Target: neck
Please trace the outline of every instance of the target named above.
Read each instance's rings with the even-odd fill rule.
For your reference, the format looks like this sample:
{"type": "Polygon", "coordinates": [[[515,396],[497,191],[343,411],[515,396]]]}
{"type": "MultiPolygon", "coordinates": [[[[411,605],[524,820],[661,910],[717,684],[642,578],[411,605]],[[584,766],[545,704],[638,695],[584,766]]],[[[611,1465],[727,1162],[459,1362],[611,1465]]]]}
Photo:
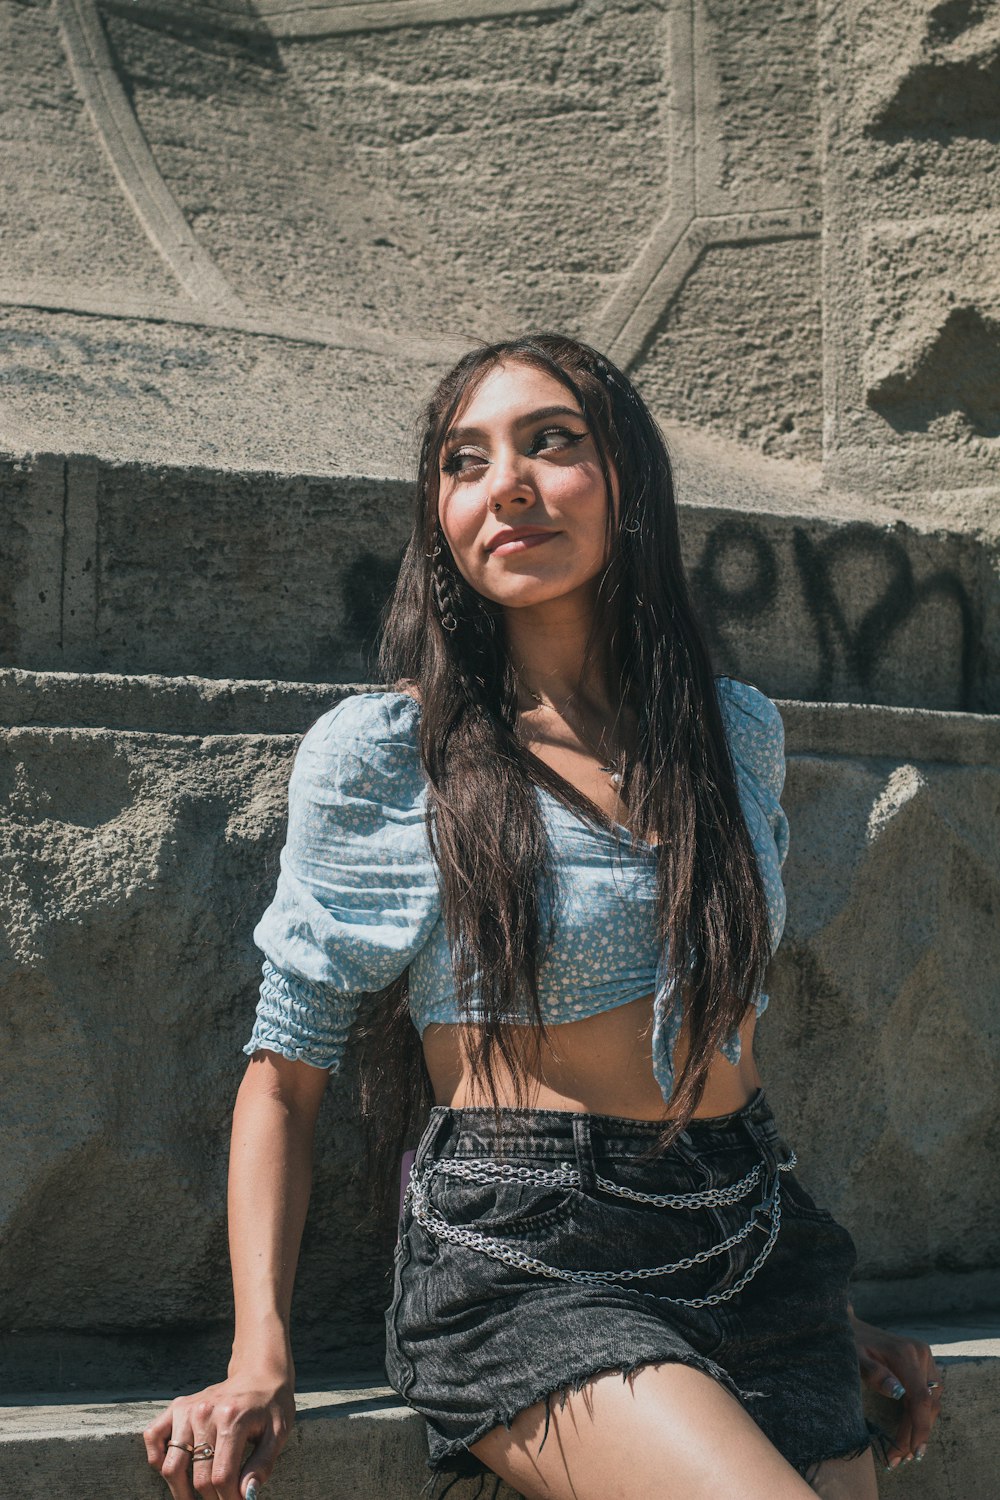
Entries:
{"type": "Polygon", "coordinates": [[[506,638],[511,660],[523,685],[546,700],[559,704],[573,697],[606,704],[609,664],[598,651],[596,659],[586,660],[586,646],[593,619],[592,605],[575,594],[538,605],[506,609],[504,618],[506,638]]]}

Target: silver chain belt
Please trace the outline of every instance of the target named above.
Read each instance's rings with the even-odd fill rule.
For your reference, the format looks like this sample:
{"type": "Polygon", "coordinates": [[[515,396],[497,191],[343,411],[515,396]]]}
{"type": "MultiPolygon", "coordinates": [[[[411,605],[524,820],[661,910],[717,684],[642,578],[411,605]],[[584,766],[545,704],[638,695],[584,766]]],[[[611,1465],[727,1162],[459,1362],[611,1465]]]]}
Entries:
{"type": "MultiPolygon", "coordinates": [[[[662,1266],[616,1271],[587,1271],[556,1267],[526,1253],[500,1238],[449,1223],[429,1201],[429,1185],[435,1175],[453,1176],[478,1183],[517,1181],[552,1187],[578,1187],[582,1179],[577,1168],[564,1165],[554,1170],[517,1166],[487,1158],[465,1161],[453,1157],[435,1160],[425,1169],[412,1168],[404,1200],[410,1203],[415,1220],[433,1237],[469,1248],[527,1272],[580,1285],[603,1286],[615,1282],[639,1281],[670,1275],[703,1263],[743,1242],[760,1224],[761,1215],[771,1220],[767,1240],[746,1272],[726,1290],[700,1298],[660,1297],[656,1298],[696,1309],[725,1302],[741,1291],[758,1272],[774,1246],[781,1225],[780,1176],[775,1175],[773,1196],[753,1206],[748,1221],[725,1240],[690,1257],[662,1266]]],[[[688,1209],[731,1205],[747,1197],[761,1178],[764,1163],[760,1161],[743,1179],[729,1186],[684,1194],[646,1194],[624,1187],[598,1175],[595,1182],[600,1189],[615,1196],[660,1207],[688,1209]]],[[[778,1164],[778,1173],[792,1170],[798,1161],[794,1151],[787,1160],[778,1164]]]]}

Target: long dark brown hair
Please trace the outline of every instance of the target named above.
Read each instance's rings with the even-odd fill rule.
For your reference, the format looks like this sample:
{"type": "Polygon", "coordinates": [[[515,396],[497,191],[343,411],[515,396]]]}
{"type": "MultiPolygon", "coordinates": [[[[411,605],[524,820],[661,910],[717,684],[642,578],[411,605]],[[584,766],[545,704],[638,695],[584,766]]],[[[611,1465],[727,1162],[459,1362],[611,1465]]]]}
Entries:
{"type": "MultiPolygon", "coordinates": [[[[768,913],[760,872],[740,804],[704,629],[699,624],[683,567],[671,467],[663,436],[631,381],[598,351],[567,337],[540,332],[472,349],[442,378],[423,412],[413,530],[382,624],[377,664],[380,680],[401,690],[416,688],[420,703],[420,752],[427,781],[427,830],[439,870],[446,935],[451,945],[459,1013],[477,1022],[469,1061],[476,1086],[499,1108],[495,1069],[498,1054],[513,1074],[518,1104],[526,1097],[510,1015],[533,1027],[539,1047],[547,1032],[538,997],[538,969],[553,933],[542,924],[538,883],[551,877],[548,837],[534,787],[541,783],[578,811],[601,822],[602,811],[521,744],[518,736],[516,678],[506,647],[501,608],[472,588],[460,573],[437,519],[441,449],[454,419],[486,375],[501,364],[522,363],[549,373],[573,395],[595,440],[607,491],[608,562],[599,576],[587,660],[610,664],[611,734],[619,752],[621,790],[635,835],[658,846],[658,937],[668,952],[668,980],[683,985],[688,1048],[655,1149],[664,1151],[683,1129],[702,1097],[715,1048],[746,1018],[771,955],[768,913]],[[617,523],[611,501],[612,468],[620,485],[617,523]]],[[[374,1187],[391,1195],[400,1152],[432,1103],[428,1074],[408,1009],[405,973],[362,1027],[361,1108],[374,1187]]]]}

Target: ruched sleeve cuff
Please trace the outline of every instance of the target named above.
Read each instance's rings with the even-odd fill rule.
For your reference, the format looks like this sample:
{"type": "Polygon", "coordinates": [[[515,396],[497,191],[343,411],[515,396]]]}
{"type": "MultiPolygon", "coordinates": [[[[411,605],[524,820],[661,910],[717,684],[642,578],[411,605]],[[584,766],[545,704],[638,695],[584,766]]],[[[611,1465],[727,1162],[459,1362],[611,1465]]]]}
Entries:
{"type": "Polygon", "coordinates": [[[303,1061],[315,1067],[334,1071],[340,1066],[350,1028],[357,1010],[359,995],[352,992],[339,992],[320,988],[282,974],[265,959],[255,1022],[250,1039],[242,1050],[249,1056],[260,1050],[268,1050],[294,1061],[303,1061]]]}

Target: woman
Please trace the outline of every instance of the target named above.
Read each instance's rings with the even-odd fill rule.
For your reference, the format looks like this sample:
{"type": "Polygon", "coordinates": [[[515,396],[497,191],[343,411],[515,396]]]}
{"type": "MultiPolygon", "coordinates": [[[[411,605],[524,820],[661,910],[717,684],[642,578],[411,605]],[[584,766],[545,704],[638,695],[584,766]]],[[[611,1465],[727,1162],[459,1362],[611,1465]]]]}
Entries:
{"type": "Polygon", "coordinates": [[[425,415],[415,526],[383,633],[380,672],[393,690],[350,696],[312,726],[296,755],[279,887],[254,936],[266,956],[258,1015],[234,1117],[229,1210],[237,1326],[227,1380],[173,1403],[145,1434],[149,1457],[176,1497],[252,1495],[270,1473],[294,1417],[288,1305],[308,1195],[313,1126],[329,1070],[338,1065],[361,992],[383,992],[361,1094],[378,1161],[401,1146],[407,1115],[431,1103],[400,1216],[386,1350],[389,1380],[427,1420],[431,1468],[441,1476],[494,1472],[531,1500],[607,1500],[611,1497],[873,1500],[873,1436],[861,1413],[861,1379],[901,1401],[889,1466],[921,1456],[940,1405],[941,1375],[926,1346],[859,1323],[847,1304],[852,1238],[800,1185],[761,1088],[752,1048],[764,971],[784,927],[783,731],[775,705],[750,684],[714,675],[683,574],[669,462],[660,433],[630,381],[591,348],[544,333],[474,350],[441,381],[425,415]]]}

